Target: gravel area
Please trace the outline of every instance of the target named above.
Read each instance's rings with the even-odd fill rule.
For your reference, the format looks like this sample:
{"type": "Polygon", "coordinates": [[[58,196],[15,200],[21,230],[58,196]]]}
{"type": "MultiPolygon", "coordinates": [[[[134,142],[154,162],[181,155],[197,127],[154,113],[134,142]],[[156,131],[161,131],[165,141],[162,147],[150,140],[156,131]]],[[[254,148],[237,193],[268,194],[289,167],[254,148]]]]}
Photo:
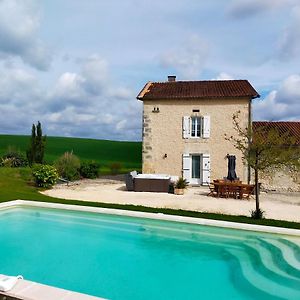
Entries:
{"type": "MultiPolygon", "coordinates": [[[[93,180],[82,180],[67,184],[57,184],[53,189],[42,192],[48,196],[70,199],[109,203],[127,204],[140,205],[152,207],[179,209],[236,215],[250,215],[251,210],[255,209],[255,200],[253,196],[248,200],[218,198],[207,196],[209,192],[208,187],[189,187],[183,196],[164,193],[136,192],[130,192],[126,190],[125,184],[122,176],[108,176],[93,180]]],[[[265,211],[266,218],[277,219],[300,222],[300,193],[288,193],[262,192],[260,199],[261,209],[265,211]]]]}

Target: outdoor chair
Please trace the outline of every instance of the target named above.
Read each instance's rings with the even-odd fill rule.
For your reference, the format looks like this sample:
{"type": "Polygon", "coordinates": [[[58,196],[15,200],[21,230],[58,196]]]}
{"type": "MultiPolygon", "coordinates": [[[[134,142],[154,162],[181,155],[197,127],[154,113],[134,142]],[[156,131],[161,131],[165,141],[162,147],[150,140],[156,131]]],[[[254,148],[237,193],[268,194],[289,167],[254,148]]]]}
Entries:
{"type": "Polygon", "coordinates": [[[236,185],[230,184],[232,185],[228,185],[227,189],[228,197],[237,199],[239,196],[240,191],[240,187],[237,185],[236,185]]]}
{"type": "Polygon", "coordinates": [[[228,186],[226,185],[220,185],[219,188],[218,195],[221,197],[228,198],[229,196],[228,190],[228,186]]]}
{"type": "Polygon", "coordinates": [[[255,186],[253,185],[246,185],[242,187],[242,189],[241,193],[243,198],[249,199],[250,197],[253,193],[255,186]]]}
{"type": "Polygon", "coordinates": [[[207,181],[207,185],[208,185],[210,191],[209,192],[207,195],[208,196],[213,196],[213,197],[217,196],[217,191],[214,184],[212,183],[208,183],[207,181]]]}
{"type": "Polygon", "coordinates": [[[137,171],[133,171],[125,175],[125,179],[126,187],[127,191],[134,191],[134,179],[137,175],[137,171]]]}

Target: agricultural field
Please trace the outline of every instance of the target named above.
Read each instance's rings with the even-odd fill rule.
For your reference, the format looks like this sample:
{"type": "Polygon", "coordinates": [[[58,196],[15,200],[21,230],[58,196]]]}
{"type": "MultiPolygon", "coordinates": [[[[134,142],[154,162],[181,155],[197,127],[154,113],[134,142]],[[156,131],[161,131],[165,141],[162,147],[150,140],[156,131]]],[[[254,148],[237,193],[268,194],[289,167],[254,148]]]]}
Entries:
{"type": "MultiPolygon", "coordinates": [[[[45,154],[45,159],[46,163],[52,164],[55,160],[65,152],[72,152],[79,157],[81,161],[88,161],[93,160],[99,162],[101,166],[101,170],[104,174],[109,172],[109,165],[113,163],[121,163],[121,172],[123,173],[133,169],[141,170],[141,162],[142,146],[141,142],[126,142],[90,139],[57,137],[47,137],[47,140],[45,154]]],[[[0,157],[6,152],[9,147],[11,147],[25,153],[30,141],[30,136],[10,135],[0,135],[0,157]]]]}

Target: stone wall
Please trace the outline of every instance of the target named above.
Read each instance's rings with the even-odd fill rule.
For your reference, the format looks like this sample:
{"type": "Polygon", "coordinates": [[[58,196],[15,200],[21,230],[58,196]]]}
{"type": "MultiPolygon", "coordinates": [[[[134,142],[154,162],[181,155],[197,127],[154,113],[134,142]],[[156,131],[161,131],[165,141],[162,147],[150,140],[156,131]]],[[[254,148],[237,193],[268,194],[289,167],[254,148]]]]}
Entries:
{"type": "Polygon", "coordinates": [[[291,192],[300,192],[300,174],[299,170],[292,170],[288,168],[285,168],[279,171],[275,171],[262,174],[261,175],[259,180],[262,184],[262,190],[268,191],[291,192]]]}
{"type": "Polygon", "coordinates": [[[233,127],[232,117],[235,112],[241,111],[240,117],[242,121],[242,127],[248,126],[248,116],[249,98],[240,98],[238,99],[213,99],[177,100],[152,100],[144,101],[143,118],[143,173],[165,173],[177,176],[182,176],[182,153],[209,153],[211,164],[211,179],[222,178],[227,175],[227,154],[236,155],[237,159],[237,174],[242,180],[247,181],[247,168],[242,164],[241,152],[235,149],[231,143],[225,140],[225,134],[232,135],[237,135],[233,127]],[[182,120],[184,116],[204,116],[209,114],[211,123],[210,132],[210,138],[184,139],[182,132],[182,120]],[[199,110],[199,113],[193,113],[193,110],[199,110]]]}

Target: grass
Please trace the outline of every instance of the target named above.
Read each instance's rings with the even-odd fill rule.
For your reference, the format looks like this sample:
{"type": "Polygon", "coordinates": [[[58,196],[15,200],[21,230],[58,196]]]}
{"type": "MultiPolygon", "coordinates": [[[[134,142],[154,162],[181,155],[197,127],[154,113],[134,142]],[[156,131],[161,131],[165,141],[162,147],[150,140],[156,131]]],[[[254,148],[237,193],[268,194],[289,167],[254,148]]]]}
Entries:
{"type": "Polygon", "coordinates": [[[11,200],[22,199],[26,200],[47,201],[51,202],[55,199],[39,193],[39,189],[34,186],[31,176],[31,170],[28,168],[6,168],[0,167],[0,202],[3,202],[11,200]]]}
{"type": "MultiPolygon", "coordinates": [[[[55,137],[47,137],[45,156],[45,161],[51,164],[66,151],[72,152],[79,157],[81,161],[93,160],[100,163],[102,173],[108,173],[110,170],[109,165],[113,163],[120,163],[122,167],[121,172],[126,172],[133,169],[141,170],[142,152],[142,146],[141,142],[129,142],[115,141],[101,140],[77,138],[55,137]]],[[[30,136],[10,135],[0,135],[0,156],[6,153],[9,146],[19,150],[25,154],[30,141],[30,136]]]]}
{"type": "Polygon", "coordinates": [[[75,200],[69,200],[49,197],[39,193],[40,190],[38,189],[32,184],[31,173],[29,168],[22,168],[18,169],[8,168],[0,168],[0,202],[6,202],[6,201],[19,199],[46,202],[67,204],[98,207],[109,208],[138,211],[156,213],[162,213],[172,215],[176,215],[192,217],[228,221],[235,222],[271,226],[300,229],[300,223],[285,221],[268,219],[256,220],[249,217],[241,216],[237,216],[200,212],[162,208],[154,208],[141,206],[91,202],[75,200]]]}

